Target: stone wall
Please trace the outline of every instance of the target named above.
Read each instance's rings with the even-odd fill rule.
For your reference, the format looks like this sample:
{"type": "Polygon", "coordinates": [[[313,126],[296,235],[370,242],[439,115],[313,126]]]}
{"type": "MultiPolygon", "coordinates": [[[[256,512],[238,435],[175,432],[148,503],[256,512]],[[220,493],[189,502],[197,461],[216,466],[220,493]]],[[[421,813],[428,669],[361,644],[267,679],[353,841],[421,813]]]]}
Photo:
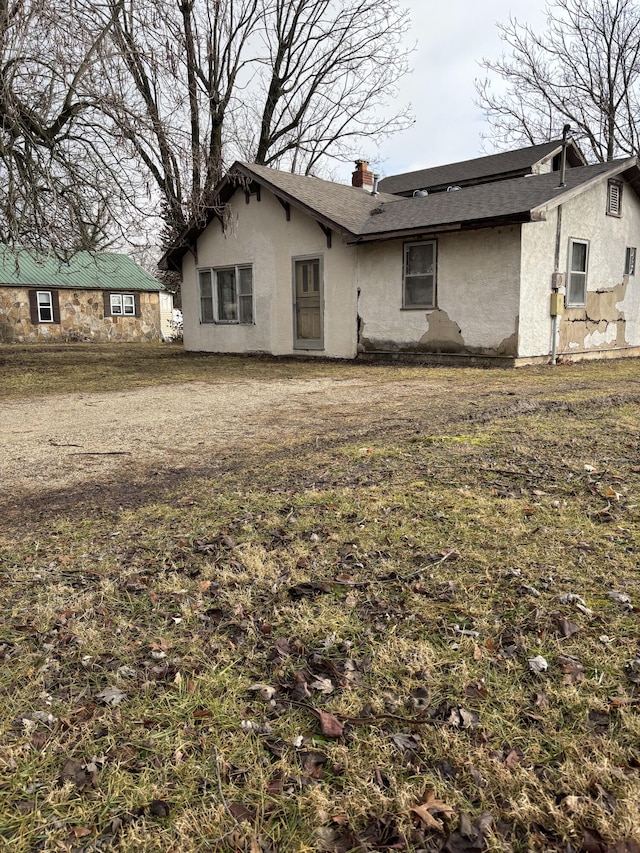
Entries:
{"type": "Polygon", "coordinates": [[[57,289],[60,308],[60,323],[47,323],[31,324],[28,288],[0,287],[0,343],[16,343],[58,341],[133,342],[159,340],[161,336],[160,321],[159,292],[140,292],[140,316],[104,317],[103,291],[57,289]]]}

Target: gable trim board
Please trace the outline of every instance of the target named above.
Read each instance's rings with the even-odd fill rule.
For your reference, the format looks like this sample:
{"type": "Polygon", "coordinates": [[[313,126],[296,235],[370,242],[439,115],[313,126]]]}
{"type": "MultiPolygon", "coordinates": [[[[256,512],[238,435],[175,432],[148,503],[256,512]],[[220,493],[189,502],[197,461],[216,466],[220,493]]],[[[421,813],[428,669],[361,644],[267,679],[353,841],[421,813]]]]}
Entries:
{"type": "Polygon", "coordinates": [[[640,299],[623,271],[627,250],[640,244],[640,174],[635,157],[609,163],[566,168],[565,186],[559,186],[559,172],[529,173],[417,198],[378,193],[244,163],[236,163],[218,187],[219,207],[209,210],[204,224],[189,228],[163,258],[161,265],[183,271],[184,342],[188,349],[219,352],[262,352],[293,356],[301,351],[295,340],[294,258],[323,257],[322,334],[319,346],[304,351],[311,355],[344,358],[366,357],[375,353],[427,359],[491,359],[513,364],[550,359],[553,330],[550,302],[553,283],[566,278],[569,239],[589,241],[589,265],[586,305],[568,309],[559,321],[557,354],[576,358],[640,352],[640,299]],[[202,324],[197,309],[197,270],[241,263],[253,265],[255,313],[253,328],[228,330],[217,324],[202,324]],[[436,302],[432,309],[403,306],[405,244],[436,239],[437,243],[436,302]],[[606,217],[606,189],[611,178],[628,187],[622,194],[622,217],[606,217]],[[261,186],[261,195],[245,196],[246,186],[261,186]]]}

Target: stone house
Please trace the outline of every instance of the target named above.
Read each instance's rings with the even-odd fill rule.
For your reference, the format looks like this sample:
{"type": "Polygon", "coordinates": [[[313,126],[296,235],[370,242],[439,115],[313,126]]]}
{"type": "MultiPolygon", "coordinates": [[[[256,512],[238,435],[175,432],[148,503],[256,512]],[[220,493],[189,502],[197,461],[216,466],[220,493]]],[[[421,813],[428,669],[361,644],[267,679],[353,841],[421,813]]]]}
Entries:
{"type": "Polygon", "coordinates": [[[167,312],[171,315],[171,306],[164,305],[161,315],[161,299],[172,296],[165,293],[162,285],[127,256],[121,254],[80,252],[65,262],[53,257],[35,256],[25,250],[13,251],[0,246],[0,342],[11,343],[54,341],[68,341],[127,342],[160,340],[162,321],[167,312]]]}
{"type": "Polygon", "coordinates": [[[218,187],[219,205],[211,209],[205,221],[188,229],[162,259],[161,265],[181,272],[185,346],[188,350],[347,358],[402,355],[427,360],[482,361],[514,365],[557,360],[640,355],[640,288],[636,282],[636,253],[640,238],[640,171],[635,157],[587,166],[577,146],[559,141],[377,180],[363,160],[357,162],[351,186],[237,162],[218,187]]]}

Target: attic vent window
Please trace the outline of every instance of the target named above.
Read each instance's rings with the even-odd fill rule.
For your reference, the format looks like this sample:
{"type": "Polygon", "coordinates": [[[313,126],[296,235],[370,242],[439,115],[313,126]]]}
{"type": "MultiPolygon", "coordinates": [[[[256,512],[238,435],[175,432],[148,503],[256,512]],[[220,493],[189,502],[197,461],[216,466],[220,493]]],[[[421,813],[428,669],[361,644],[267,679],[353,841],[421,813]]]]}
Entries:
{"type": "Polygon", "coordinates": [[[617,181],[609,180],[607,188],[607,206],[606,213],[609,215],[619,217],[622,215],[621,203],[622,195],[622,184],[617,181]]]}

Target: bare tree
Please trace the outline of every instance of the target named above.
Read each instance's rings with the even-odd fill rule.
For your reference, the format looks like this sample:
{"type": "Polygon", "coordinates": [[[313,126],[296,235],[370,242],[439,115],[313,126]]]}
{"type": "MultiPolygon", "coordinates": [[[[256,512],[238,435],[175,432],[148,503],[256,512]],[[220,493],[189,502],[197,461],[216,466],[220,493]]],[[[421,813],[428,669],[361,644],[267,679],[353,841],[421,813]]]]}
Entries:
{"type": "Polygon", "coordinates": [[[160,197],[166,227],[163,242],[171,242],[184,227],[212,204],[214,185],[234,159],[241,158],[307,172],[320,169],[328,157],[344,157],[407,124],[407,114],[384,103],[394,98],[396,82],[407,71],[407,51],[401,44],[409,22],[395,0],[127,0],[124,13],[117,18],[112,36],[122,63],[107,75],[112,89],[104,104],[120,135],[143,166],[160,197]]]}
{"type": "MultiPolygon", "coordinates": [[[[125,11],[117,20],[113,30],[113,41],[120,58],[119,69],[110,60],[105,71],[111,90],[104,103],[105,112],[114,123],[118,133],[145,170],[154,193],[158,194],[165,226],[164,242],[169,241],[210,202],[212,189],[222,173],[225,123],[238,95],[238,79],[247,63],[246,46],[260,21],[259,0],[218,0],[214,3],[198,3],[194,0],[126,0],[125,11]]],[[[109,0],[115,9],[119,0],[109,0]]]]}
{"type": "Polygon", "coordinates": [[[106,139],[104,124],[97,110],[94,69],[118,10],[105,7],[92,0],[78,0],[63,9],[51,0],[0,0],[0,242],[63,252],[86,248],[99,248],[114,238],[113,223],[130,204],[130,189],[122,180],[120,158],[112,155],[113,142],[106,139]]]}
{"type": "Polygon", "coordinates": [[[261,61],[260,88],[254,101],[262,106],[259,118],[259,136],[252,157],[258,164],[287,165],[294,171],[314,172],[324,157],[348,159],[363,152],[358,146],[375,144],[382,137],[406,127],[412,121],[406,109],[391,115],[384,108],[395,95],[397,82],[408,70],[408,50],[401,46],[409,25],[408,13],[400,10],[395,0],[358,0],[348,3],[331,0],[272,0],[268,14],[269,26],[264,30],[268,56],[261,61]]]}
{"type": "Polygon", "coordinates": [[[540,35],[514,18],[498,27],[506,51],[499,60],[483,60],[483,66],[490,75],[477,83],[479,99],[493,129],[494,140],[503,143],[525,140],[534,144],[560,135],[563,124],[570,123],[574,133],[583,143],[587,158],[597,161],[608,161],[621,154],[632,154],[638,151],[638,123],[640,119],[640,6],[636,0],[551,0],[546,5],[547,23],[546,31],[540,35]]]}

